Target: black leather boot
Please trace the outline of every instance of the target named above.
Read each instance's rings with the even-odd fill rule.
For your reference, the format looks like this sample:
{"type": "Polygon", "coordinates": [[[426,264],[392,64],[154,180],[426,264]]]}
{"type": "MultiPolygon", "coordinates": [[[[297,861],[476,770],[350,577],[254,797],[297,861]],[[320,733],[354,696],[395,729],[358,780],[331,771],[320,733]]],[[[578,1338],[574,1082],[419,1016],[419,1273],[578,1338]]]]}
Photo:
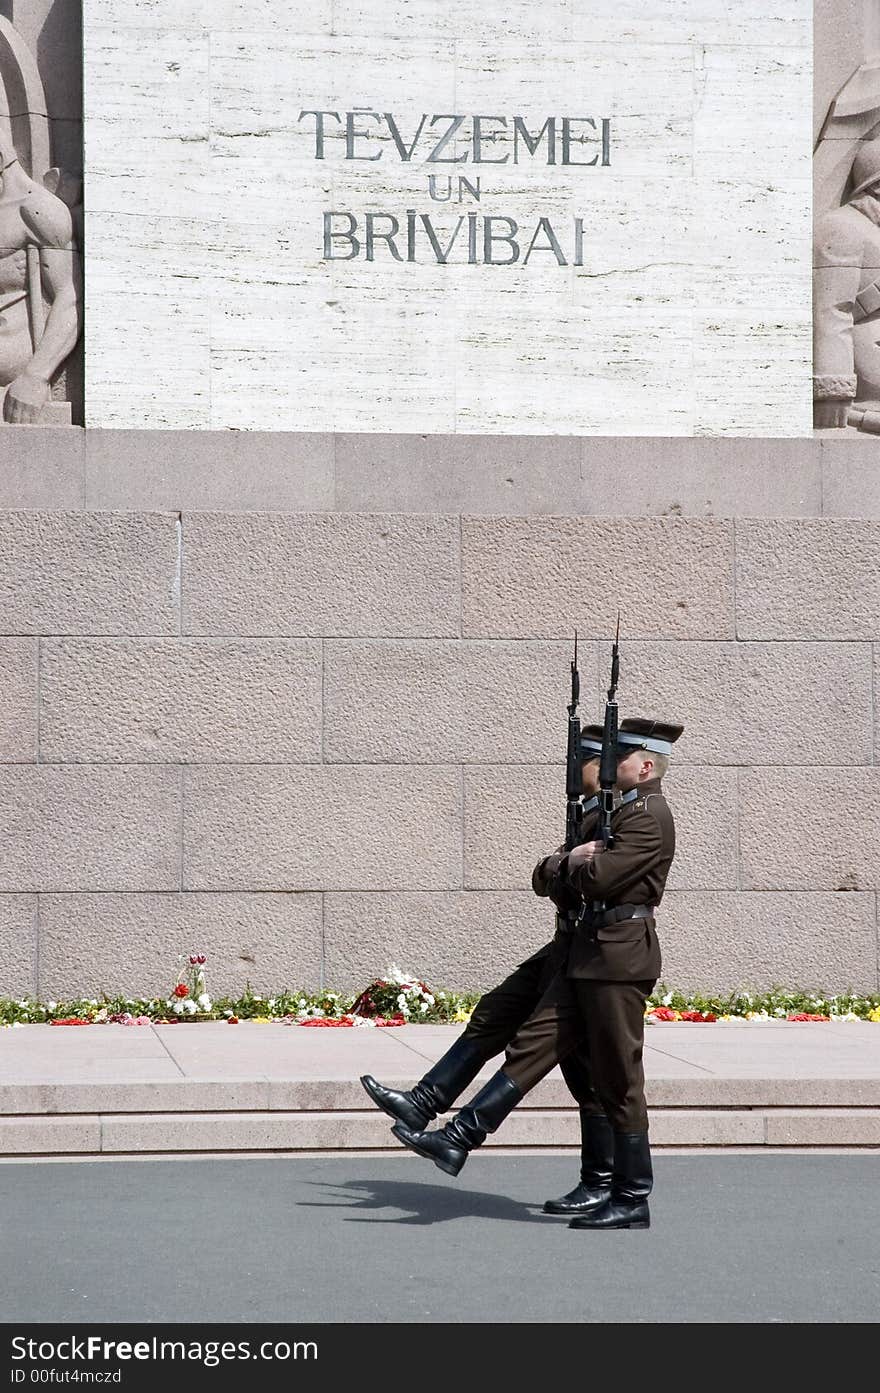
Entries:
{"type": "Polygon", "coordinates": [[[614,1164],[610,1198],[601,1207],[571,1219],[569,1228],[586,1229],[617,1229],[622,1228],[645,1229],[651,1226],[647,1199],[653,1184],[653,1175],[647,1131],[636,1133],[614,1133],[614,1164]]]}
{"type": "Polygon", "coordinates": [[[422,1130],[441,1113],[446,1111],[459,1095],[474,1079],[485,1061],[484,1052],[477,1042],[461,1035],[436,1064],[410,1090],[402,1091],[385,1088],[370,1075],[361,1076],[360,1081],[374,1102],[390,1116],[415,1132],[422,1130]]]}
{"type": "Polygon", "coordinates": [[[590,1114],[580,1110],[580,1120],[582,1141],[580,1182],[574,1189],[556,1200],[547,1200],[542,1209],[546,1214],[571,1216],[588,1212],[599,1207],[609,1198],[611,1191],[614,1151],[614,1141],[611,1125],[604,1115],[590,1114]]]}
{"type": "Polygon", "coordinates": [[[391,1130],[406,1146],[434,1162],[440,1169],[453,1176],[459,1173],[470,1151],[481,1145],[489,1132],[494,1132],[523,1096],[516,1084],[503,1071],[498,1071],[475,1096],[471,1103],[460,1109],[452,1119],[441,1128],[434,1131],[412,1131],[399,1122],[391,1130]]]}

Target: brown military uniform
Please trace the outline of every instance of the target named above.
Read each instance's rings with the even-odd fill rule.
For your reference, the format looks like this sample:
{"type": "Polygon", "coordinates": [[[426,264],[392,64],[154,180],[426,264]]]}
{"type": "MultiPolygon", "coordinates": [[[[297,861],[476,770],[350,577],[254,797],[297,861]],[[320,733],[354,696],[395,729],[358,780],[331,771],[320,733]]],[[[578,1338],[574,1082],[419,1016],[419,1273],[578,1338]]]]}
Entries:
{"type": "Polygon", "coordinates": [[[550,982],[540,1002],[507,1047],[503,1071],[525,1093],[575,1049],[591,1075],[592,1086],[615,1131],[633,1133],[647,1130],[642,1059],[645,1001],[660,973],[661,959],[653,912],[662,897],[675,849],[674,821],[657,779],[644,783],[612,814],[613,846],[568,873],[567,857],[561,855],[556,869],[559,888],[576,889],[588,906],[585,921],[571,938],[566,965],[550,982]]]}
{"type": "MultiPolygon", "coordinates": [[[[558,882],[558,866],[564,855],[563,847],[537,864],[533,875],[533,888],[538,895],[551,898],[559,911],[555,937],[522,963],[498,985],[483,995],[475,1007],[464,1033],[465,1038],[477,1043],[487,1061],[506,1048],[535,1010],[555,978],[563,974],[569,954],[571,931],[565,916],[582,905],[579,891],[558,882]]],[[[585,1041],[559,1062],[565,1080],[580,1108],[588,1112],[601,1113],[602,1107],[593,1086],[587,1046],[585,1041]]],[[[586,841],[592,836],[597,822],[597,799],[584,803],[584,815],[580,830],[580,841],[586,841]]]]}

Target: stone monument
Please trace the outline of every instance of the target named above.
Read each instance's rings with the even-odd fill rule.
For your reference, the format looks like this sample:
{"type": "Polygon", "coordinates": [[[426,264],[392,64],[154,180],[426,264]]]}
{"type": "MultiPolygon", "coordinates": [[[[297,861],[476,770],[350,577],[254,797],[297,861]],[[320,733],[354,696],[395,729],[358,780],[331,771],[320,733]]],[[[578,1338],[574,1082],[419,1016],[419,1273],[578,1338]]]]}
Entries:
{"type": "Polygon", "coordinates": [[[4,424],[71,424],[71,403],[53,398],[53,390],[82,332],[81,208],[80,181],[50,163],[49,123],[41,79],[32,55],[12,23],[0,14],[0,388],[4,424]]]}
{"type": "Polygon", "coordinates": [[[817,141],[814,155],[816,222],[814,249],[814,428],[819,429],[855,429],[880,435],[880,55],[873,55],[857,68],[832,102],[817,141]]]}

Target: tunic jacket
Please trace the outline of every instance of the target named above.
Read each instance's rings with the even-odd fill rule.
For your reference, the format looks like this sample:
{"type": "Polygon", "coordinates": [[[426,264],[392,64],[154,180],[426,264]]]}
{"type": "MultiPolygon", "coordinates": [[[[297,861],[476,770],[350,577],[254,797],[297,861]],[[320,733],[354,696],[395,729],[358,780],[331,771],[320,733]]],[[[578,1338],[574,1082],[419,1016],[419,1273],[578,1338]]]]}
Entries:
{"type": "Polygon", "coordinates": [[[579,893],[588,906],[603,904],[606,910],[593,912],[594,926],[589,925],[591,915],[572,937],[567,967],[567,976],[612,981],[657,981],[661,967],[661,955],[653,916],[639,918],[625,917],[610,923],[602,923],[602,914],[617,907],[659,906],[675,852],[675,828],[672,814],[657,778],[638,786],[636,799],[617,808],[611,820],[615,843],[609,850],[598,852],[590,861],[569,868],[567,857],[560,869],[561,880],[579,893]]]}

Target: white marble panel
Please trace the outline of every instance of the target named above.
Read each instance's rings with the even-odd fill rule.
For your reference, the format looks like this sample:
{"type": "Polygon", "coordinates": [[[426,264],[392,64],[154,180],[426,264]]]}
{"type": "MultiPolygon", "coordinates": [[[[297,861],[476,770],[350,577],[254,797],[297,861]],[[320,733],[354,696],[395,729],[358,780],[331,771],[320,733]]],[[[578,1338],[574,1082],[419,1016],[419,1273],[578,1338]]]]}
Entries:
{"type": "Polygon", "coordinates": [[[758,309],[770,307],[798,312],[811,303],[811,183],[809,179],[782,179],[771,184],[742,180],[701,178],[694,181],[694,267],[692,286],[694,305],[709,310],[752,306],[758,309]]]}
{"type": "Polygon", "coordinates": [[[745,46],[695,48],[694,175],[761,182],[785,179],[812,180],[812,55],[807,49],[778,51],[760,47],[745,46]]]}
{"type": "MultiPolygon", "coordinates": [[[[480,47],[469,40],[456,45],[456,110],[542,117],[551,112],[592,118],[598,126],[602,117],[611,121],[610,166],[569,170],[581,178],[581,187],[591,195],[596,183],[612,174],[630,176],[692,174],[694,78],[692,49],[685,45],[643,43],[621,47],[602,43],[554,45],[536,61],[520,44],[480,47]]],[[[581,150],[573,145],[573,158],[586,163],[595,157],[599,148],[595,139],[581,150]]],[[[512,142],[508,129],[507,138],[498,138],[498,155],[509,152],[512,142]]],[[[589,137],[591,129],[579,123],[573,130],[589,137]]]]}
{"type": "Polygon", "coordinates": [[[360,36],[399,36],[410,40],[425,37],[446,43],[474,40],[481,43],[516,42],[523,46],[568,40],[571,36],[573,0],[504,0],[503,4],[490,0],[478,5],[471,0],[334,0],[334,23],[336,32],[360,36]]]}
{"type": "Polygon", "coordinates": [[[211,383],[208,314],[203,308],[170,302],[163,294],[130,296],[121,300],[115,292],[107,298],[95,291],[86,305],[99,325],[86,340],[85,368],[88,385],[85,425],[130,428],[149,422],[153,429],[209,428],[211,383]]]}
{"type": "Polygon", "coordinates": [[[670,179],[648,175],[636,181],[616,177],[601,184],[583,205],[584,213],[584,265],[572,270],[575,302],[587,312],[611,310],[615,307],[637,305],[649,309],[685,309],[692,303],[694,272],[700,253],[699,230],[694,181],[684,177],[670,179]]]}
{"type": "Polygon", "coordinates": [[[462,431],[505,433],[514,414],[520,421],[519,431],[526,434],[587,433],[614,435],[692,435],[691,318],[689,311],[653,313],[637,305],[598,314],[571,309],[533,317],[528,334],[502,331],[493,344],[488,392],[485,377],[486,346],[477,327],[460,329],[456,376],[457,428],[462,431]],[[541,385],[539,393],[530,389],[537,380],[541,385]]]}
{"type": "Polygon", "coordinates": [[[553,434],[808,434],[810,354],[810,0],[714,5],[708,0],[548,0],[548,4],[413,0],[292,0],[86,0],[86,152],[89,195],[87,413],[93,426],[553,434]],[[552,164],[546,141],[514,163],[513,116],[536,135],[549,115],[573,118],[572,164],[561,164],[561,130],[552,164]],[[457,163],[429,163],[432,115],[466,117],[444,152],[457,163]],[[352,160],[343,122],[327,116],[323,158],[316,159],[316,119],[308,111],[358,112],[352,160]],[[588,163],[602,148],[585,119],[610,121],[610,163],[588,163]],[[477,114],[489,132],[476,163],[471,118],[477,114]],[[336,236],[325,247],[324,216],[332,211],[336,236]],[[487,248],[512,265],[483,265],[487,248]]]}
{"type": "Polygon", "coordinates": [[[693,363],[697,397],[695,431],[696,435],[808,436],[812,434],[810,327],[810,312],[725,310],[720,314],[697,314],[694,318],[693,363]]]}
{"type": "Polygon", "coordinates": [[[120,29],[90,29],[84,42],[84,156],[87,179],[87,204],[90,211],[111,211],[136,216],[169,214],[204,218],[210,185],[208,177],[210,114],[209,34],[169,29],[153,32],[145,44],[141,33],[120,29]]]}
{"type": "Polygon", "coordinates": [[[737,45],[767,45],[777,49],[799,46],[809,48],[812,43],[812,6],[803,4],[801,0],[571,0],[573,21],[572,31],[575,41],[599,40],[623,45],[640,42],[659,42],[737,45]]]}
{"type": "Polygon", "coordinates": [[[334,0],[174,0],[173,6],[165,0],[83,0],[84,29],[88,32],[100,27],[119,25],[130,29],[147,30],[165,29],[172,23],[175,29],[264,31],[274,35],[281,27],[305,34],[331,34],[333,27],[334,0]]]}
{"type": "MultiPolygon", "coordinates": [[[[151,32],[146,43],[143,35],[125,28],[124,19],[133,7],[131,1],[116,7],[117,22],[108,27],[89,25],[84,38],[84,107],[90,120],[114,121],[123,142],[129,133],[139,130],[152,136],[207,137],[211,92],[209,69],[209,33],[205,30],[194,32],[176,27],[174,6],[165,4],[166,25],[151,32]]],[[[125,159],[124,146],[119,149],[120,158],[125,159]]]]}

